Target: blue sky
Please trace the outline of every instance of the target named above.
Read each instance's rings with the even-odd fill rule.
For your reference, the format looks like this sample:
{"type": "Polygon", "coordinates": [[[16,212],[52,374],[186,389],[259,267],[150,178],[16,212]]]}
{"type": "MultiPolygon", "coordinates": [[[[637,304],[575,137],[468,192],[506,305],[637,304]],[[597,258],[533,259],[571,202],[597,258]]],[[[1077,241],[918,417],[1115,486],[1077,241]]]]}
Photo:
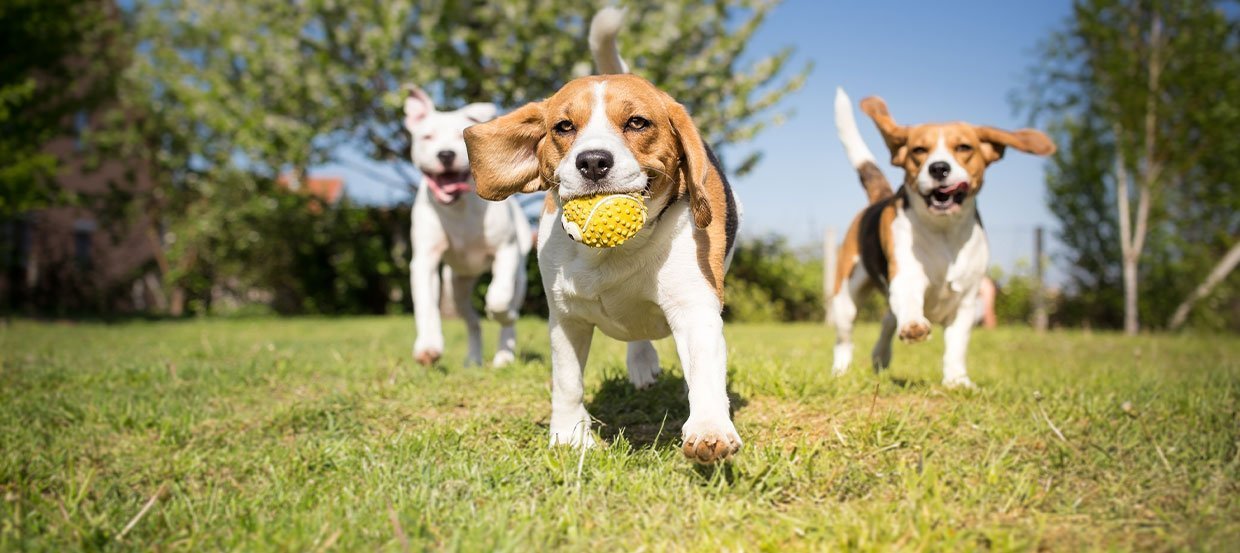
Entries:
{"type": "MultiPolygon", "coordinates": [[[[773,12],[750,46],[750,55],[759,56],[789,45],[797,47],[793,67],[812,59],[815,66],[804,89],[788,98],[783,106],[796,112],[784,125],[769,129],[737,150],[760,149],[765,155],[760,165],[746,177],[731,179],[747,214],[741,232],[750,236],[773,232],[788,236],[797,245],[818,241],[827,225],[842,231],[866,199],[834,133],[832,106],[835,88],[842,85],[855,102],[868,95],[882,95],[899,123],[962,120],[1008,128],[1027,126],[1027,114],[1015,113],[1008,97],[1026,81],[1027,68],[1035,62],[1035,47],[1068,17],[1070,0],[1041,0],[1029,2],[967,0],[939,1],[787,0],[773,12]]],[[[1041,225],[1053,230],[1055,223],[1047,208],[1043,171],[1046,160],[1013,151],[987,171],[987,185],[979,201],[991,242],[993,263],[1006,267],[1031,256],[1033,227],[1041,225]]],[[[337,164],[315,172],[346,176],[351,197],[370,203],[395,202],[407,196],[361,173],[337,164]]],[[[868,118],[859,120],[866,141],[882,161],[886,149],[868,118]]],[[[899,181],[897,169],[884,167],[891,181],[899,181]]]]}

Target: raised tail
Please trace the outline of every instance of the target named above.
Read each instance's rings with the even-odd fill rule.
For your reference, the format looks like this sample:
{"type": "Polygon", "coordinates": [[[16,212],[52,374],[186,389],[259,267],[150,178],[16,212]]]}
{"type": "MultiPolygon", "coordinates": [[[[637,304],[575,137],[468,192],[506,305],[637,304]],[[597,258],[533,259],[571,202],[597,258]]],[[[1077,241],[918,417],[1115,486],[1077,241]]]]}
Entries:
{"type": "Polygon", "coordinates": [[[620,55],[617,44],[616,39],[623,21],[624,11],[618,8],[609,6],[602,9],[594,16],[591,22],[589,32],[589,45],[599,74],[619,74],[628,73],[628,67],[620,55]]]}
{"type": "Polygon", "coordinates": [[[869,202],[874,203],[890,197],[893,193],[890,183],[877,166],[876,159],[861,137],[855,120],[851,101],[842,88],[837,88],[835,103],[835,121],[838,134],[850,162],[858,172],[869,202]]]}

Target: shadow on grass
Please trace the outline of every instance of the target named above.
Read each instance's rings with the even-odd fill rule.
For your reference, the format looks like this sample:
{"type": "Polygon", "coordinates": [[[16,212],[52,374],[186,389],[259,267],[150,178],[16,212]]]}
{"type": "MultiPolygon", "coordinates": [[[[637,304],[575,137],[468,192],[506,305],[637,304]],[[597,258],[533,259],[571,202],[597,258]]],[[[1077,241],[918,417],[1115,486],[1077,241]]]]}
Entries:
{"type": "MultiPolygon", "coordinates": [[[[664,371],[652,386],[643,390],[637,390],[624,375],[608,378],[587,404],[587,409],[595,419],[601,423],[597,428],[598,435],[611,443],[621,435],[635,448],[668,448],[679,450],[681,446],[680,429],[689,415],[689,407],[684,379],[679,375],[669,375],[664,371]]],[[[728,393],[732,414],[747,405],[747,400],[729,389],[728,393]]]]}
{"type": "Polygon", "coordinates": [[[542,350],[535,350],[519,349],[517,355],[520,362],[527,364],[536,363],[544,365],[549,365],[546,355],[542,350]]]}
{"type": "Polygon", "coordinates": [[[889,377],[888,379],[891,383],[900,388],[909,390],[918,389],[925,389],[934,385],[933,381],[922,379],[915,379],[900,377],[889,377]]]}

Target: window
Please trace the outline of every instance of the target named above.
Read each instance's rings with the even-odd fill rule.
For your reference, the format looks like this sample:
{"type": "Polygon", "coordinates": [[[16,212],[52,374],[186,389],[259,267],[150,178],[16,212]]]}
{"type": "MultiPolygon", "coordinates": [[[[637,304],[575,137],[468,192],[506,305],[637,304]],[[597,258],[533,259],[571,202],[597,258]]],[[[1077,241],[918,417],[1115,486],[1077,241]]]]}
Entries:
{"type": "Polygon", "coordinates": [[[79,268],[86,269],[90,267],[93,261],[92,241],[97,225],[93,220],[87,219],[80,219],[74,222],[73,229],[74,257],[79,268]]]}
{"type": "Polygon", "coordinates": [[[85,136],[89,130],[90,120],[89,113],[85,110],[78,110],[73,117],[74,149],[79,152],[85,149],[85,136]]]}

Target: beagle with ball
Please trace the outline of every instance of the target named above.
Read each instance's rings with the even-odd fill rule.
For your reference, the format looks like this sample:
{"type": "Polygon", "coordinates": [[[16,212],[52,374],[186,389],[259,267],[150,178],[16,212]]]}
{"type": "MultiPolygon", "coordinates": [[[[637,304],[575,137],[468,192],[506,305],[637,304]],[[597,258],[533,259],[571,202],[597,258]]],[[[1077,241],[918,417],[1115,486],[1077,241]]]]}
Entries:
{"type": "Polygon", "coordinates": [[[902,126],[895,123],[882,99],[873,96],[861,101],[861,109],[874,120],[891,154],[891,163],[905,171],[903,185],[894,192],[858,132],[849,97],[840,89],[835,100],[835,121],[848,158],[857,171],[870,203],[852,222],[839,252],[829,312],[837,333],[832,372],[837,375],[847,372],[853,356],[852,332],[858,297],[871,286],[887,295],[889,308],[870,359],[876,372],[890,365],[893,335],[910,344],[928,339],[932,324],[944,325],[946,346],[943,363],[943,384],[949,387],[974,387],[966,372],[966,354],[979,288],[988,267],[990,250],[976,206],[986,167],[1002,158],[1007,147],[1041,156],[1054,154],[1056,147],[1044,133],[1030,129],[1011,131],[959,122],[902,126]]]}
{"type": "MultiPolygon", "coordinates": [[[[584,405],[583,372],[595,329],[628,343],[627,368],[631,382],[640,389],[653,384],[661,368],[652,340],[673,336],[687,383],[690,414],[682,429],[684,455],[702,464],[727,460],[742,443],[731,419],[726,385],[727,357],[722,318],[724,273],[735,241],[739,209],[724,174],[684,107],[646,80],[629,74],[607,74],[574,79],[545,101],[531,103],[495,120],[468,127],[465,135],[479,195],[497,202],[519,192],[548,191],[538,233],[538,261],[548,300],[552,371],[550,443],[589,447],[596,443],[590,431],[591,418],[584,405]],[[639,232],[614,248],[594,248],[575,241],[561,224],[561,205],[576,198],[636,193],[644,197],[649,215],[639,232]]],[[[598,67],[606,74],[625,69],[614,47],[620,12],[608,8],[595,17],[591,27],[591,42],[598,67]]]]}

